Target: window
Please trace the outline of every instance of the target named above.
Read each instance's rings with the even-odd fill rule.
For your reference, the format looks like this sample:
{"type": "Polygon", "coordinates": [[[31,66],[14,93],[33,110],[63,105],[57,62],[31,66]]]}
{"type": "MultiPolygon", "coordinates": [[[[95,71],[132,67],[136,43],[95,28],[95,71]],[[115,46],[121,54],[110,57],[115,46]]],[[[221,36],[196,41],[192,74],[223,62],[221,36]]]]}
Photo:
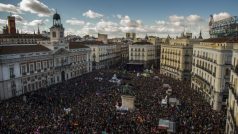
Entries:
{"type": "Polygon", "coordinates": [[[14,74],[14,67],[12,66],[9,67],[10,78],[14,78],[15,77],[14,74]]]}
{"type": "Polygon", "coordinates": [[[50,60],[49,65],[51,67],[53,67],[53,62],[54,61],[50,60]]]}
{"type": "Polygon", "coordinates": [[[229,76],[230,74],[230,70],[227,68],[225,71],[225,76],[229,76]]]}
{"type": "Polygon", "coordinates": [[[34,70],[34,64],[32,62],[30,65],[30,72],[33,72],[34,70]]]}
{"type": "Polygon", "coordinates": [[[44,69],[47,68],[47,61],[43,61],[43,67],[44,69]]]}
{"type": "Polygon", "coordinates": [[[21,68],[21,72],[22,74],[26,73],[26,65],[22,65],[21,68]]]}
{"type": "Polygon", "coordinates": [[[60,32],[60,37],[63,38],[64,34],[63,36],[63,32],[60,32]]]}
{"type": "Polygon", "coordinates": [[[52,32],[52,37],[56,38],[54,37],[56,37],[56,32],[52,32]]]}
{"type": "Polygon", "coordinates": [[[36,70],[40,70],[41,69],[41,65],[40,62],[37,62],[36,65],[36,70]]]}

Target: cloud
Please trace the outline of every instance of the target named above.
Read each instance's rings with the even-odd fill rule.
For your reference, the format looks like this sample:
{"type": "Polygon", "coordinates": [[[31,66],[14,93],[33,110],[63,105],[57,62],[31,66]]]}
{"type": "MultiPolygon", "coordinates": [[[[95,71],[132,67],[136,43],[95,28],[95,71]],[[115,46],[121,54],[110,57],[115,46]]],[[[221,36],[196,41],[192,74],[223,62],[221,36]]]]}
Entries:
{"type": "Polygon", "coordinates": [[[49,9],[49,7],[43,3],[37,0],[22,0],[19,4],[20,9],[23,11],[24,11],[36,14],[40,17],[48,16],[52,15],[54,10],[53,9],[49,9]]]}
{"type": "Polygon", "coordinates": [[[186,20],[190,23],[194,23],[192,24],[197,23],[203,21],[202,17],[197,15],[188,15],[190,16],[186,17],[186,20]]]}
{"type": "Polygon", "coordinates": [[[15,17],[16,21],[22,22],[23,20],[24,22],[24,18],[22,16],[15,14],[13,15],[11,15],[15,17]]]}
{"type": "Polygon", "coordinates": [[[71,18],[73,19],[66,20],[66,24],[67,23],[71,25],[84,25],[86,23],[82,20],[79,20],[75,18],[71,18]]]}
{"type": "Polygon", "coordinates": [[[228,13],[226,12],[221,12],[217,14],[213,14],[214,21],[217,21],[227,18],[232,16],[228,13]]]}
{"type": "Polygon", "coordinates": [[[122,26],[129,27],[134,27],[134,28],[138,27],[142,27],[143,25],[142,21],[140,20],[131,20],[129,16],[123,16],[125,17],[121,17],[120,23],[122,26]]]}
{"type": "Polygon", "coordinates": [[[103,15],[98,13],[91,10],[86,11],[88,12],[83,13],[83,16],[85,16],[92,19],[98,18],[102,18],[103,16],[103,15]]]}
{"type": "Polygon", "coordinates": [[[0,19],[0,24],[5,25],[7,24],[7,20],[0,19]]]}
{"type": "Polygon", "coordinates": [[[40,20],[35,20],[28,22],[24,23],[25,26],[33,26],[42,25],[40,26],[45,25],[46,25],[47,21],[48,22],[50,21],[47,19],[43,19],[45,20],[42,19],[40,20]]]}
{"type": "Polygon", "coordinates": [[[119,28],[118,30],[118,24],[114,22],[102,20],[96,24],[96,31],[98,32],[105,33],[109,33],[118,32],[119,28]]]}
{"type": "Polygon", "coordinates": [[[180,16],[174,15],[173,16],[169,16],[169,20],[172,22],[178,22],[182,20],[184,20],[184,16],[180,16]]]}
{"type": "Polygon", "coordinates": [[[202,30],[204,32],[208,33],[208,22],[200,16],[195,14],[191,14],[193,15],[185,16],[177,16],[175,15],[169,16],[167,21],[165,20],[159,20],[155,22],[155,25],[149,26],[148,31],[156,33],[160,33],[159,34],[164,36],[164,37],[169,34],[170,35],[175,36],[179,36],[181,32],[189,32],[193,33],[193,36],[198,36],[200,30],[202,30]]]}
{"type": "Polygon", "coordinates": [[[14,5],[10,4],[6,4],[0,3],[0,11],[3,12],[9,12],[17,14],[21,13],[21,9],[20,11],[19,7],[17,7],[14,5]]]}
{"type": "Polygon", "coordinates": [[[122,17],[122,15],[118,14],[115,16],[119,19],[123,18],[122,17]]]}

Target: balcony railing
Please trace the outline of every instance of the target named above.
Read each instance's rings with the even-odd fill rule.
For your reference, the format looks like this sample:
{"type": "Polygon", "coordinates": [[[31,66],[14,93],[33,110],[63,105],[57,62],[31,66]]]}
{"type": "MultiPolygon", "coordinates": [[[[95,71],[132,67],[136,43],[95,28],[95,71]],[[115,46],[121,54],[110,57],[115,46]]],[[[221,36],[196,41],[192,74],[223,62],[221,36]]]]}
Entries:
{"type": "Polygon", "coordinates": [[[212,71],[204,67],[197,64],[196,63],[196,67],[197,67],[204,70],[209,73],[212,74],[213,74],[212,71]]]}
{"type": "Polygon", "coordinates": [[[237,124],[235,115],[235,111],[233,109],[229,108],[228,111],[229,115],[228,113],[229,117],[233,118],[231,119],[234,124],[235,129],[234,127],[233,129],[235,134],[236,133],[238,132],[238,127],[235,125],[237,124]]]}
{"type": "Polygon", "coordinates": [[[209,86],[211,86],[209,82],[200,76],[196,74],[193,74],[193,76],[203,82],[209,86]]]}
{"type": "Polygon", "coordinates": [[[13,73],[11,76],[10,74],[10,78],[15,78],[15,75],[13,73]]]}
{"type": "Polygon", "coordinates": [[[238,103],[238,93],[236,93],[236,90],[234,85],[230,83],[228,83],[229,90],[230,90],[235,97],[235,98],[238,103]]]}

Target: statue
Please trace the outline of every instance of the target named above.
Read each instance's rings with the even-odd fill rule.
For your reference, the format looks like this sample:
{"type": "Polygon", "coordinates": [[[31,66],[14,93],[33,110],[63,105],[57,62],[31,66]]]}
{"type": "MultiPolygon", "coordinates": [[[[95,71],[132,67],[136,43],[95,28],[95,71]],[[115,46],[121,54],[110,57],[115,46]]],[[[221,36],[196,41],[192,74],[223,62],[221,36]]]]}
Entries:
{"type": "Polygon", "coordinates": [[[131,90],[132,87],[127,84],[125,85],[121,88],[121,90],[122,94],[127,95],[134,96],[135,95],[134,91],[131,90]]]}
{"type": "Polygon", "coordinates": [[[122,102],[122,106],[121,107],[125,109],[128,109],[130,111],[135,109],[135,103],[134,105],[135,98],[135,94],[133,90],[130,89],[133,88],[129,85],[127,84],[123,86],[122,87],[120,92],[122,93],[121,98],[122,102]]]}

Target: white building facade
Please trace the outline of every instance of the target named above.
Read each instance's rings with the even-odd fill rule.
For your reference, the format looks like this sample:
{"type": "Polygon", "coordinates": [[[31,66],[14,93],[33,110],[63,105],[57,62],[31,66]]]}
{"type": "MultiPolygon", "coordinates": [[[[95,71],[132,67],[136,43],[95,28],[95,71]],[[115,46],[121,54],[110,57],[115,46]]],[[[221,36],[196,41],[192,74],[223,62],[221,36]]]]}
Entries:
{"type": "Polygon", "coordinates": [[[192,88],[196,90],[201,93],[204,97],[210,104],[213,108],[215,110],[221,110],[222,106],[226,106],[226,101],[228,97],[228,88],[226,84],[230,81],[230,77],[231,59],[232,55],[233,43],[229,43],[226,39],[221,39],[215,38],[213,39],[208,39],[203,41],[199,44],[198,45],[194,45],[193,54],[192,80],[191,83],[192,88]]]}
{"type": "Polygon", "coordinates": [[[153,65],[154,67],[155,63],[156,57],[155,45],[154,45],[149,42],[136,42],[130,45],[129,46],[129,62],[132,63],[141,63],[145,66],[143,67],[149,68],[153,65]]]}
{"type": "Polygon", "coordinates": [[[176,39],[172,39],[168,37],[164,43],[161,46],[160,73],[173,78],[175,79],[184,80],[190,80],[191,78],[192,63],[192,59],[193,45],[202,40],[198,39],[192,39],[189,37],[185,37],[184,35],[181,37],[176,39]]]}
{"type": "MultiPolygon", "coordinates": [[[[73,78],[92,71],[92,64],[90,58],[91,49],[84,45],[77,43],[68,43],[64,41],[64,37],[62,35],[65,30],[62,30],[63,26],[59,23],[53,23],[54,30],[51,30],[51,35],[55,37],[49,41],[41,42],[45,44],[21,45],[1,45],[0,48],[0,100],[8,99],[12,97],[27,93],[54,84],[73,78]],[[58,33],[60,35],[58,39],[54,39],[56,38],[58,33]]],[[[53,19],[60,19],[58,14],[53,16],[53,19]],[[59,18],[54,18],[55,16],[59,18]]]]}
{"type": "Polygon", "coordinates": [[[231,72],[229,88],[229,93],[227,109],[227,116],[226,125],[226,129],[225,133],[228,134],[234,134],[238,133],[238,46],[238,40],[233,48],[232,63],[231,72]]]}
{"type": "Polygon", "coordinates": [[[116,44],[104,44],[103,42],[99,41],[83,41],[85,42],[80,42],[83,44],[89,47],[90,47],[91,51],[91,57],[93,70],[98,69],[108,68],[120,62],[121,57],[118,55],[118,51],[120,51],[117,46],[116,44]]]}

